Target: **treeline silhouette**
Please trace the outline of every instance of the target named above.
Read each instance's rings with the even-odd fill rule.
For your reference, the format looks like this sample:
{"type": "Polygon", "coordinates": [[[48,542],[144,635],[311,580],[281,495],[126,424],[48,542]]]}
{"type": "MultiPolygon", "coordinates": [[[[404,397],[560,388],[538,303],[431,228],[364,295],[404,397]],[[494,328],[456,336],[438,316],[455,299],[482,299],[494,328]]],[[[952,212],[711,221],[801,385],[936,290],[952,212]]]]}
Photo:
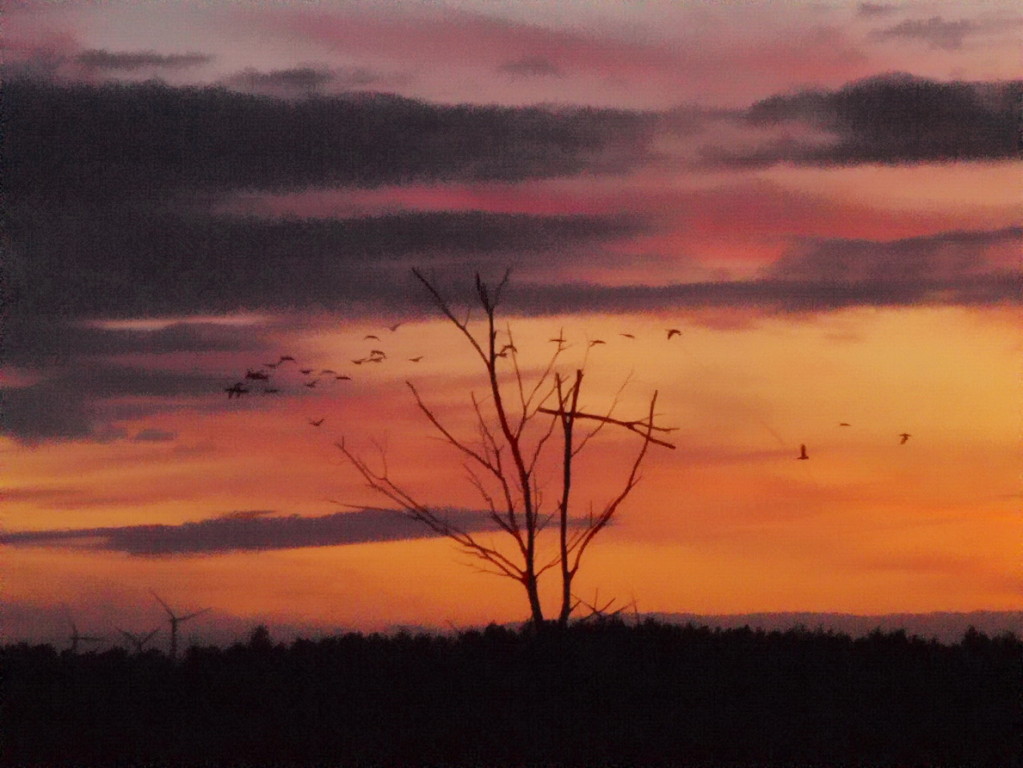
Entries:
{"type": "Polygon", "coordinates": [[[862,638],[805,629],[775,632],[600,620],[539,634],[493,626],[452,636],[354,634],[275,645],[265,627],[258,627],[246,642],[227,647],[192,647],[176,663],[155,649],[136,655],[121,649],[75,654],[44,645],[7,645],[0,650],[3,673],[2,762],[18,766],[463,766],[1020,766],[1023,641],[1010,633],[991,638],[971,628],[956,645],[879,631],[862,638]]]}

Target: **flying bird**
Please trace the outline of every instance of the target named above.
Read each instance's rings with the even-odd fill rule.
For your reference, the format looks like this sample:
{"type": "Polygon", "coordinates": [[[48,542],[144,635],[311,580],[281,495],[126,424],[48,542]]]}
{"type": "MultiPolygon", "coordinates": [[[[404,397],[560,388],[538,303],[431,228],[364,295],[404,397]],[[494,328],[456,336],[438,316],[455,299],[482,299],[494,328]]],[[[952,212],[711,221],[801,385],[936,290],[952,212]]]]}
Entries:
{"type": "Polygon", "coordinates": [[[368,335],[364,336],[364,340],[368,340],[371,339],[375,340],[379,340],[379,337],[375,335],[371,334],[366,334],[368,335]]]}
{"type": "Polygon", "coordinates": [[[359,359],[353,359],[351,362],[356,365],[360,365],[366,362],[366,358],[361,358],[359,359]]]}
{"type": "Polygon", "coordinates": [[[808,460],[809,456],[807,455],[806,448],[805,444],[801,444],[800,449],[800,455],[796,458],[799,460],[808,460]]]}
{"type": "Polygon", "coordinates": [[[264,388],[262,392],[264,393],[262,394],[276,394],[280,392],[280,390],[276,388],[264,388]]]}
{"type": "Polygon", "coordinates": [[[306,368],[304,369],[300,369],[300,373],[307,375],[311,373],[314,369],[310,368],[306,368]]]}
{"type": "Polygon", "coordinates": [[[409,358],[409,362],[417,363],[423,359],[423,356],[418,356],[413,358],[409,358]]]}
{"type": "Polygon", "coordinates": [[[289,355],[283,355],[279,357],[278,365],[283,362],[286,361],[296,362],[294,357],[289,355]]]}
{"type": "Polygon", "coordinates": [[[242,382],[238,382],[230,387],[225,388],[224,390],[228,395],[228,400],[234,397],[238,397],[249,392],[247,388],[243,386],[242,382]]]}
{"type": "Polygon", "coordinates": [[[911,436],[909,433],[900,433],[899,437],[901,438],[900,443],[900,445],[906,443],[911,436]]]}
{"type": "Polygon", "coordinates": [[[373,349],[369,351],[371,356],[378,356],[382,358],[386,358],[386,354],[381,350],[373,349]]]}
{"type": "Polygon", "coordinates": [[[851,424],[846,422],[840,422],[839,425],[841,427],[847,427],[851,426],[851,424]]]}
{"type": "Polygon", "coordinates": [[[351,377],[347,375],[336,375],[335,378],[337,380],[351,380],[351,377]]]}
{"type": "Polygon", "coordinates": [[[251,369],[247,369],[244,379],[257,380],[262,380],[264,381],[269,379],[269,374],[263,371],[255,371],[251,369]]]}
{"type": "Polygon", "coordinates": [[[304,386],[308,388],[313,388],[317,385],[317,380],[313,380],[306,382],[304,382],[304,386]]]}
{"type": "Polygon", "coordinates": [[[619,335],[626,338],[635,340],[634,339],[636,338],[634,334],[628,333],[620,333],[619,335]]]}
{"type": "Polygon", "coordinates": [[[325,420],[325,416],[318,419],[319,420],[308,419],[309,424],[314,427],[318,427],[322,425],[325,420]]]}
{"type": "Polygon", "coordinates": [[[606,344],[607,343],[603,340],[599,339],[596,339],[589,342],[589,347],[593,347],[593,346],[606,344]]]}
{"type": "Polygon", "coordinates": [[[337,373],[335,370],[331,369],[322,369],[319,374],[320,375],[325,375],[329,374],[332,375],[336,375],[337,373]]]}
{"type": "Polygon", "coordinates": [[[667,339],[671,340],[672,336],[681,335],[681,330],[676,328],[667,329],[667,339]]]}
{"type": "Polygon", "coordinates": [[[404,322],[399,322],[395,324],[390,326],[387,326],[388,330],[392,332],[396,331],[403,323],[404,322]]]}

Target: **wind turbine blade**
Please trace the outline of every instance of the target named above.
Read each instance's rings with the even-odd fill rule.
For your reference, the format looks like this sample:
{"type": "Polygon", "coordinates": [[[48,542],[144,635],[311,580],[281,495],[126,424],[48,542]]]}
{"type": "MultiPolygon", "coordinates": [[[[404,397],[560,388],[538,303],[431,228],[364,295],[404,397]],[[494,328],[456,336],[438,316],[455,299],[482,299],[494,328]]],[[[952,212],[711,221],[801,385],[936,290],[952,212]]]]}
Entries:
{"type": "Polygon", "coordinates": [[[141,643],[143,644],[147,642],[153,638],[160,630],[157,628],[152,631],[144,637],[142,638],[141,643]]]}
{"type": "Polygon", "coordinates": [[[179,621],[184,621],[198,616],[208,612],[213,609],[209,608],[205,608],[203,609],[184,616],[180,617],[179,621]]]}
{"type": "Polygon", "coordinates": [[[176,618],[173,612],[167,604],[151,589],[149,590],[154,597],[164,608],[170,617],[176,618]]]}

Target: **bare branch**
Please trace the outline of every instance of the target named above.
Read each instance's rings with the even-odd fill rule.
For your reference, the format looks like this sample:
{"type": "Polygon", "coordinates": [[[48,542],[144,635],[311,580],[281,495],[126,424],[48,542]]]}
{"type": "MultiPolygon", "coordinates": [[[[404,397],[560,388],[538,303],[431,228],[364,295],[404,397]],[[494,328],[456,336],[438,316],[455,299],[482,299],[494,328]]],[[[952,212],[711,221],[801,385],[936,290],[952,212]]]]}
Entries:
{"type": "Polygon", "coordinates": [[[461,321],[455,316],[448,302],[436,289],[417,269],[413,268],[412,271],[414,275],[426,288],[433,298],[435,303],[440,310],[460,331],[464,335],[481,358],[486,362],[487,357],[482,347],[468,328],[471,312],[467,311],[465,320],[461,321]]]}
{"type": "Polygon", "coordinates": [[[335,444],[357,470],[372,489],[392,500],[401,508],[399,512],[421,523],[436,533],[451,539],[472,555],[489,563],[507,575],[518,580],[522,578],[523,571],[498,550],[483,544],[470,534],[439,515],[431,509],[421,504],[385,476],[374,472],[364,461],[347,449],[343,441],[335,444]]]}
{"type": "MultiPolygon", "coordinates": [[[[672,449],[676,447],[672,444],[646,435],[642,430],[646,430],[662,432],[669,432],[676,431],[678,427],[661,427],[652,424],[653,412],[647,421],[637,420],[625,421],[606,416],[575,411],[570,414],[573,418],[597,420],[624,427],[642,436],[651,443],[672,449]]],[[[557,415],[561,415],[562,410],[551,409],[540,407],[537,412],[557,415]]]]}
{"type": "Polygon", "coordinates": [[[643,443],[631,467],[630,472],[622,490],[613,500],[609,502],[573,548],[574,559],[571,574],[577,572],[583,554],[594,537],[610,522],[620,505],[631,492],[639,480],[639,468],[651,443],[662,444],[651,436],[656,402],[658,394],[656,390],[651,398],[647,420],[643,425],[646,429],[646,433],[641,433],[644,438],[643,443]]]}
{"type": "Polygon", "coordinates": [[[631,371],[616,392],[609,407],[606,412],[604,420],[599,421],[597,427],[592,430],[578,443],[573,452],[573,456],[581,452],[593,437],[594,437],[602,430],[605,425],[609,423],[606,419],[610,419],[619,404],[620,399],[632,376],[631,371]]]}
{"type": "Polygon", "coordinates": [[[452,434],[436,417],[428,406],[423,402],[414,385],[406,380],[406,384],[413,394],[417,405],[427,418],[451,445],[472,458],[490,471],[494,472],[495,468],[486,458],[466,445],[452,434]]]}

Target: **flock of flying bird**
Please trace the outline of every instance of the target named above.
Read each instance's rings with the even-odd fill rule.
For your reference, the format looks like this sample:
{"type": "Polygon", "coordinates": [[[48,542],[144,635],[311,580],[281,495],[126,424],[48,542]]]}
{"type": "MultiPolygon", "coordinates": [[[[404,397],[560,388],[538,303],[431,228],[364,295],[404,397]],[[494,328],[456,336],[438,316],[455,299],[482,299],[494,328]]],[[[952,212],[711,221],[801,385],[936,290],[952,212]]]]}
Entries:
{"type": "MultiPolygon", "coordinates": [[[[353,378],[332,368],[317,369],[312,367],[301,367],[293,355],[281,355],[276,361],[264,363],[256,368],[248,368],[242,380],[224,388],[229,399],[241,397],[252,392],[252,387],[261,382],[262,387],[259,391],[265,395],[275,395],[281,392],[279,387],[271,386],[271,376],[281,366],[289,362],[296,371],[306,378],[301,384],[308,389],[313,389],[326,377],[338,381],[349,381],[353,378]]],[[[371,349],[368,354],[360,358],[351,360],[352,364],[359,365],[371,363],[380,363],[389,358],[384,351],[379,349],[371,349]]],[[[374,334],[367,334],[362,341],[379,341],[380,337],[374,334]]],[[[404,323],[398,323],[387,327],[389,331],[394,332],[404,323]]],[[[423,360],[423,355],[408,359],[415,363],[423,360]]]]}
{"type": "MultiPolygon", "coordinates": [[[[248,368],[242,379],[223,389],[229,399],[236,399],[252,393],[257,385],[262,385],[258,390],[262,395],[276,395],[281,393],[281,388],[271,385],[271,378],[280,367],[292,368],[305,377],[302,386],[313,390],[325,378],[337,381],[349,381],[353,378],[332,368],[301,367],[293,354],[280,355],[276,361],[263,363],[255,368],[248,368]]],[[[374,348],[362,357],[350,360],[353,365],[381,363],[389,358],[384,350],[374,348]]],[[[495,355],[503,358],[518,350],[511,344],[505,344],[495,355]]],[[[548,340],[558,344],[560,348],[565,348],[567,341],[560,332],[558,336],[548,340]]],[[[666,336],[668,340],[681,335],[681,330],[677,328],[666,329],[666,336]]],[[[318,427],[324,423],[325,416],[317,419],[308,419],[309,426],[318,427]]],[[[602,339],[595,339],[588,341],[588,348],[608,343],[602,339]]],[[[366,334],[362,341],[380,341],[380,337],[375,334],[366,334]]],[[[398,322],[385,328],[392,333],[396,332],[404,322],[398,322]]],[[[423,354],[409,358],[408,362],[417,363],[424,359],[423,354]]],[[[630,333],[621,333],[618,335],[634,341],[636,336],[630,333]]]]}
{"type": "MultiPolygon", "coordinates": [[[[800,455],[795,458],[798,460],[808,460],[809,456],[807,452],[805,444],[800,444],[800,455]]],[[[904,432],[897,435],[900,439],[899,445],[902,445],[906,443],[912,435],[908,433],[904,432]]],[[[846,422],[842,422],[838,424],[841,427],[849,427],[852,425],[846,422]]]]}
{"type": "MultiPolygon", "coordinates": [[[[248,368],[242,380],[224,389],[229,399],[238,398],[250,393],[252,383],[263,382],[262,394],[269,395],[279,394],[281,389],[270,386],[271,373],[286,363],[292,363],[300,374],[307,377],[302,386],[310,389],[315,388],[323,377],[332,377],[337,381],[350,381],[352,377],[346,374],[342,374],[331,368],[316,369],[300,367],[293,355],[281,355],[276,362],[263,363],[259,368],[248,368]]],[[[379,349],[371,349],[368,354],[360,358],[351,360],[351,364],[358,365],[375,363],[379,364],[388,359],[387,353],[379,349]]],[[[515,345],[508,343],[495,353],[497,357],[507,357],[510,352],[517,352],[515,345]]],[[[562,331],[559,335],[547,341],[559,344],[559,349],[564,349],[567,342],[562,331]]],[[[679,328],[669,328],[665,330],[667,341],[683,333],[679,328]]],[[[801,444],[798,460],[809,460],[809,456],[805,444],[801,444]]],[[[308,419],[308,425],[319,428],[325,421],[325,416],[317,419],[308,419]]],[[[604,339],[592,339],[587,342],[588,348],[607,344],[604,339]]],[[[899,433],[900,445],[906,443],[911,436],[908,432],[899,433]]],[[[362,341],[380,341],[380,337],[375,334],[366,334],[362,341]]],[[[386,327],[392,333],[396,332],[404,322],[399,322],[386,327]]],[[[631,333],[621,332],[619,336],[634,341],[637,337],[631,333]]],[[[425,357],[421,355],[407,359],[413,363],[419,362],[425,357]]],[[[851,427],[848,422],[840,422],[839,427],[851,427]]]]}

